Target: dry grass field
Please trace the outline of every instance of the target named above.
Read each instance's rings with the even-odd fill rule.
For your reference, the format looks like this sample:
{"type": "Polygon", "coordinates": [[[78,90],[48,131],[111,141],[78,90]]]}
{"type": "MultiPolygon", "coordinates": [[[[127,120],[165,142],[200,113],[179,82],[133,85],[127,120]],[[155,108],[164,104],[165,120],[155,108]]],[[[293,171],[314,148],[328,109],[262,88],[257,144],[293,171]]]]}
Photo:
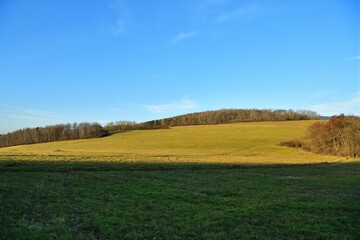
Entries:
{"type": "Polygon", "coordinates": [[[304,138],[307,128],[316,121],[288,121],[286,122],[260,122],[238,123],[233,124],[174,127],[170,129],[129,131],[112,135],[108,137],[83,140],[77,140],[10,147],[0,149],[0,160],[71,160],[82,161],[82,160],[131,162],[164,163],[214,163],[253,164],[289,164],[331,162],[339,161],[339,157],[327,156],[321,156],[298,149],[294,149],[277,146],[282,141],[304,138]]]}

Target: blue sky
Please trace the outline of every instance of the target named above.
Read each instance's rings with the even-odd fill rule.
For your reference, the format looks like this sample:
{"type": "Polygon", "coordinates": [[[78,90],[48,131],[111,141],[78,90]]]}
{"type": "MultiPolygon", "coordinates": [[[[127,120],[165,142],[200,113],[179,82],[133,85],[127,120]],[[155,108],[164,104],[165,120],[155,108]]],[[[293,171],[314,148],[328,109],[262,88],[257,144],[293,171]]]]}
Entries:
{"type": "Polygon", "coordinates": [[[341,113],[360,115],[360,1],[334,0],[269,1],[253,0],[127,0],[90,0],[0,0],[0,134],[26,127],[32,127],[71,122],[99,122],[103,124],[111,121],[124,120],[144,121],[193,112],[225,108],[310,109],[326,116],[341,113]]]}

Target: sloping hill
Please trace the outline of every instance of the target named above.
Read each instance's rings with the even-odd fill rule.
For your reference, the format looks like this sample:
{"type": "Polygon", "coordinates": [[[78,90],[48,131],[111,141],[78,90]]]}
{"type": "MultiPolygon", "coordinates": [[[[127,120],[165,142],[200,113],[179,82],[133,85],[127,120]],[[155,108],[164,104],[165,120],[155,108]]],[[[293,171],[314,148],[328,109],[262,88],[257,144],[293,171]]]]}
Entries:
{"type": "Polygon", "coordinates": [[[76,140],[19,146],[0,149],[0,159],[7,160],[13,159],[54,160],[104,160],[134,162],[193,162],[216,163],[300,163],[334,161],[339,158],[315,155],[298,149],[293,149],[277,146],[282,141],[304,137],[307,129],[315,120],[307,121],[267,122],[255,122],[197,126],[175,127],[169,129],[147,130],[138,130],[115,134],[104,138],[100,138],[81,140],[76,140]]]}
{"type": "Polygon", "coordinates": [[[278,110],[266,109],[222,109],[220,110],[197,112],[163,119],[148,121],[149,122],[140,123],[137,127],[141,129],[158,128],[164,128],[172,126],[206,125],[221,124],[227,123],[246,122],[271,121],[278,121],[301,120],[310,120],[319,119],[318,113],[311,111],[305,110],[301,110],[295,111],[291,109],[287,110],[283,110],[279,109],[278,110]]]}

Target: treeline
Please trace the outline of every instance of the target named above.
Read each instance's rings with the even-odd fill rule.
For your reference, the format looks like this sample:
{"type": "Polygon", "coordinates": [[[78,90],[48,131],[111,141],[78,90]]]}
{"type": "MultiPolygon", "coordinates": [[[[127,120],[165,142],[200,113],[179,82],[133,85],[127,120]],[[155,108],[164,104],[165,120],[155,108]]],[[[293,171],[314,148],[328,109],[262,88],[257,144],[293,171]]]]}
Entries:
{"type": "Polygon", "coordinates": [[[189,114],[168,118],[157,120],[150,121],[138,124],[139,129],[165,128],[173,126],[201,125],[214,124],[219,124],[241,122],[268,121],[277,121],[298,120],[302,120],[319,119],[319,115],[315,112],[306,110],[293,111],[295,110],[276,110],[266,109],[262,110],[256,109],[223,109],[223,110],[200,112],[189,114]]]}
{"type": "Polygon", "coordinates": [[[174,126],[203,125],[208,125],[229,123],[242,122],[265,121],[276,121],[299,120],[319,119],[319,115],[315,112],[306,110],[301,110],[297,111],[291,110],[276,110],[266,109],[262,110],[256,109],[222,109],[222,110],[199,112],[183,115],[162,119],[149,121],[141,123],[137,123],[133,121],[121,121],[108,123],[104,128],[110,133],[132,130],[159,129],[168,128],[174,126]]]}
{"type": "Polygon", "coordinates": [[[5,135],[0,135],[0,147],[5,147],[19,145],[39,143],[67,140],[81,139],[101,137],[108,135],[108,133],[100,124],[96,123],[75,123],[73,124],[63,124],[44,127],[30,128],[23,129],[12,132],[5,135]]]}
{"type": "Polygon", "coordinates": [[[304,147],[314,152],[322,154],[327,154],[339,156],[360,157],[360,118],[353,116],[344,116],[343,114],[338,116],[333,116],[330,120],[325,123],[321,122],[313,124],[309,129],[309,141],[308,145],[304,145],[304,147]]]}
{"type": "Polygon", "coordinates": [[[110,133],[121,132],[131,130],[135,130],[139,129],[139,125],[137,122],[133,121],[119,121],[115,122],[111,122],[109,123],[104,127],[106,131],[107,131],[110,133]]]}

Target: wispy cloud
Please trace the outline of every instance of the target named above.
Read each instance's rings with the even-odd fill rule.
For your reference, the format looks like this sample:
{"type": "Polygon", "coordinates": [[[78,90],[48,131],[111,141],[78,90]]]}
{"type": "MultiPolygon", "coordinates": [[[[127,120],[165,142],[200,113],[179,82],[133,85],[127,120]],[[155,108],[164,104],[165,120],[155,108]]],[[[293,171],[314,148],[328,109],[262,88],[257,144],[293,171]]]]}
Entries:
{"type": "Polygon", "coordinates": [[[207,0],[205,1],[204,1],[203,5],[217,5],[222,4],[229,1],[230,0],[207,0]]]}
{"type": "Polygon", "coordinates": [[[56,119],[51,119],[43,117],[28,115],[11,114],[1,114],[4,116],[14,119],[25,120],[32,121],[36,120],[34,121],[39,121],[50,120],[54,121],[56,119]]]}
{"type": "Polygon", "coordinates": [[[349,58],[349,60],[360,60],[360,55],[356,56],[349,58]]]}
{"type": "Polygon", "coordinates": [[[116,23],[113,25],[109,27],[109,31],[114,35],[116,36],[123,35],[125,32],[125,27],[126,19],[124,18],[120,18],[118,19],[117,19],[116,23]]]}
{"type": "Polygon", "coordinates": [[[233,11],[225,13],[219,16],[217,19],[218,22],[227,22],[236,19],[245,17],[249,17],[256,16],[261,10],[260,6],[256,4],[252,4],[250,5],[244,6],[236,9],[233,11]]]}
{"type": "Polygon", "coordinates": [[[218,13],[219,10],[221,10],[221,6],[230,0],[205,0],[201,2],[198,7],[194,9],[194,15],[195,19],[205,21],[209,20],[208,19],[209,15],[213,16],[213,14],[218,13]]]}
{"type": "Polygon", "coordinates": [[[112,120],[102,119],[94,121],[96,122],[102,125],[102,126],[106,126],[108,123],[113,122],[112,120]]]}
{"type": "Polygon", "coordinates": [[[110,33],[116,36],[124,35],[126,32],[126,28],[128,25],[130,21],[130,16],[131,16],[130,12],[128,8],[124,3],[123,1],[117,1],[109,5],[111,11],[116,12],[117,17],[114,23],[106,25],[104,28],[105,31],[110,33]]]}
{"type": "Polygon", "coordinates": [[[315,92],[309,97],[316,99],[318,99],[322,98],[327,97],[332,94],[336,92],[333,90],[320,90],[315,92]]]}
{"type": "Polygon", "coordinates": [[[181,33],[173,38],[170,42],[170,44],[173,44],[186,39],[192,38],[198,35],[198,33],[196,32],[188,32],[186,33],[181,33]]]}
{"type": "Polygon", "coordinates": [[[167,113],[185,109],[193,109],[198,107],[198,103],[192,100],[186,99],[181,99],[183,100],[175,101],[174,101],[170,103],[155,105],[147,105],[144,107],[148,110],[147,111],[154,113],[167,113]]]}
{"type": "Polygon", "coordinates": [[[122,113],[123,111],[121,109],[113,107],[108,108],[109,111],[116,113],[122,113]]]}
{"type": "Polygon", "coordinates": [[[324,103],[315,105],[309,108],[317,112],[322,115],[326,115],[328,116],[341,114],[342,113],[347,114],[351,114],[360,115],[360,92],[355,93],[350,99],[345,100],[341,102],[331,103],[324,103]]]}
{"type": "Polygon", "coordinates": [[[14,119],[28,120],[31,121],[48,121],[53,123],[56,122],[66,122],[65,117],[57,113],[53,112],[45,111],[37,109],[31,108],[26,108],[14,106],[4,105],[0,105],[0,109],[1,108],[3,113],[0,115],[5,116],[14,119]]]}

